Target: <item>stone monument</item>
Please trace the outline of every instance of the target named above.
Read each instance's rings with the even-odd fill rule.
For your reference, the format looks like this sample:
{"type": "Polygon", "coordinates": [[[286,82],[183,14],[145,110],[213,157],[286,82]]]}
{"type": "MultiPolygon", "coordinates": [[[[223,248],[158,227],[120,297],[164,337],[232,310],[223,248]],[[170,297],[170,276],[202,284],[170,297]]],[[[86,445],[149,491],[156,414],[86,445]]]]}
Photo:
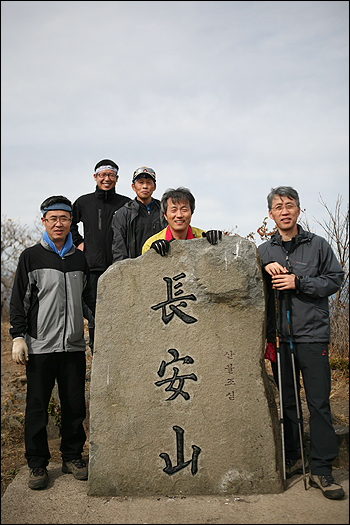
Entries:
{"type": "Polygon", "coordinates": [[[279,425],[277,410],[264,365],[265,317],[265,302],[259,255],[254,243],[240,237],[224,235],[218,245],[210,245],[205,238],[171,242],[169,253],[163,258],[152,249],[140,257],[114,263],[99,279],[97,297],[95,342],[90,391],[90,423],[89,496],[148,495],[187,495],[277,493],[283,491],[279,425]]]}

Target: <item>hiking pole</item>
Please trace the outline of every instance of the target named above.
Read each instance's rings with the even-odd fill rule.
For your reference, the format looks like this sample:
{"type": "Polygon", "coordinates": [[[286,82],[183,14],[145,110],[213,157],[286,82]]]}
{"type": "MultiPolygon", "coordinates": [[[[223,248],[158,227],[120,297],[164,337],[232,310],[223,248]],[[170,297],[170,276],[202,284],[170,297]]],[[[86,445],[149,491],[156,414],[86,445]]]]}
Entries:
{"type": "Polygon", "coordinates": [[[303,445],[302,428],[300,415],[299,402],[299,397],[298,393],[295,366],[294,349],[292,339],[291,321],[290,300],[290,296],[288,291],[284,292],[287,316],[288,326],[289,341],[291,357],[292,365],[295,396],[297,415],[298,426],[299,432],[299,436],[301,451],[301,455],[303,471],[303,477],[305,490],[307,490],[307,485],[305,469],[305,465],[303,445]]]}
{"type": "Polygon", "coordinates": [[[280,416],[281,432],[282,452],[283,474],[283,480],[286,481],[285,451],[284,432],[283,406],[282,391],[281,368],[281,363],[279,342],[278,327],[278,308],[277,291],[278,290],[274,289],[275,311],[275,316],[276,338],[276,354],[277,358],[278,380],[279,399],[280,407],[280,416]]]}

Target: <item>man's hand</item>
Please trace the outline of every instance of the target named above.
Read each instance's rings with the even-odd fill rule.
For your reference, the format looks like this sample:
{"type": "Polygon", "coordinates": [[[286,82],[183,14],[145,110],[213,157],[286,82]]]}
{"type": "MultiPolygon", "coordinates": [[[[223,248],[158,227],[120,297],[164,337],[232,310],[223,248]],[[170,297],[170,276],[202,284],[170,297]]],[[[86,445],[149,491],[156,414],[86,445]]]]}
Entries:
{"type": "Polygon", "coordinates": [[[17,364],[21,364],[25,365],[28,360],[28,348],[26,343],[23,337],[18,337],[20,338],[16,338],[13,340],[12,353],[12,358],[17,364]]]}
{"type": "Polygon", "coordinates": [[[164,256],[168,253],[170,244],[170,242],[164,239],[160,239],[155,241],[151,244],[151,248],[153,248],[156,252],[162,256],[164,256]]]}
{"type": "Polygon", "coordinates": [[[296,276],[288,271],[286,267],[281,266],[278,262],[274,262],[267,264],[263,269],[272,277],[271,281],[272,285],[272,289],[285,290],[294,289],[296,288],[295,283],[296,276]]]}
{"type": "Polygon", "coordinates": [[[267,264],[264,268],[264,269],[272,278],[275,274],[276,275],[284,273],[283,274],[289,273],[288,272],[287,268],[280,265],[280,264],[276,262],[274,262],[267,264]]]}
{"type": "Polygon", "coordinates": [[[283,290],[281,291],[286,290],[295,289],[295,280],[296,276],[292,273],[284,274],[286,273],[272,276],[272,289],[283,290]]]}
{"type": "Polygon", "coordinates": [[[222,231],[218,230],[208,230],[207,232],[203,232],[202,235],[202,237],[206,237],[209,243],[213,245],[218,244],[218,241],[222,239],[222,231]]]}
{"type": "Polygon", "coordinates": [[[84,242],[81,242],[78,246],[77,248],[82,251],[84,251],[84,242]]]}

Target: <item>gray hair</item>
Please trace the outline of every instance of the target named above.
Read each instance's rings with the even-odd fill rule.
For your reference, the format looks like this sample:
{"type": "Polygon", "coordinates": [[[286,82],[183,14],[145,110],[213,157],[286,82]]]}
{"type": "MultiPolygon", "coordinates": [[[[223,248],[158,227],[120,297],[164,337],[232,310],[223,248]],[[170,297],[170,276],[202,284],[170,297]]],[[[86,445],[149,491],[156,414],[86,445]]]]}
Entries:
{"type": "Polygon", "coordinates": [[[300,201],[298,193],[296,190],[289,186],[280,186],[276,188],[271,188],[271,190],[267,197],[268,209],[271,210],[272,206],[272,202],[275,195],[282,196],[286,196],[290,198],[295,200],[298,207],[300,206],[300,201]]]}
{"type": "Polygon", "coordinates": [[[181,202],[188,201],[191,209],[191,213],[193,214],[195,209],[195,199],[189,189],[184,187],[180,187],[176,189],[172,188],[167,189],[164,193],[161,199],[161,210],[163,214],[167,214],[168,199],[170,198],[173,203],[177,203],[181,202]]]}

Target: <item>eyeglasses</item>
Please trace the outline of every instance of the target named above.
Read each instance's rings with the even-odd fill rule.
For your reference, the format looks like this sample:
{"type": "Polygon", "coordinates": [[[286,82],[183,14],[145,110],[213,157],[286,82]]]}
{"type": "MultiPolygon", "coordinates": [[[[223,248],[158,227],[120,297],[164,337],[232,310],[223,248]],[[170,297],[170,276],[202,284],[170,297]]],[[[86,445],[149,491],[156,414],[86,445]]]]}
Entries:
{"type": "Polygon", "coordinates": [[[101,179],[109,178],[113,180],[113,179],[117,179],[118,177],[119,176],[113,173],[109,174],[98,173],[97,176],[101,179]]]}
{"type": "Polygon", "coordinates": [[[45,218],[44,220],[50,224],[54,225],[55,224],[58,222],[65,224],[71,220],[71,218],[65,217],[54,217],[54,216],[47,219],[45,218]]]}
{"type": "Polygon", "coordinates": [[[281,213],[282,212],[284,208],[288,211],[292,211],[295,207],[297,207],[296,205],[291,203],[288,203],[284,205],[279,204],[272,208],[271,209],[276,212],[279,213],[281,213]]]}

